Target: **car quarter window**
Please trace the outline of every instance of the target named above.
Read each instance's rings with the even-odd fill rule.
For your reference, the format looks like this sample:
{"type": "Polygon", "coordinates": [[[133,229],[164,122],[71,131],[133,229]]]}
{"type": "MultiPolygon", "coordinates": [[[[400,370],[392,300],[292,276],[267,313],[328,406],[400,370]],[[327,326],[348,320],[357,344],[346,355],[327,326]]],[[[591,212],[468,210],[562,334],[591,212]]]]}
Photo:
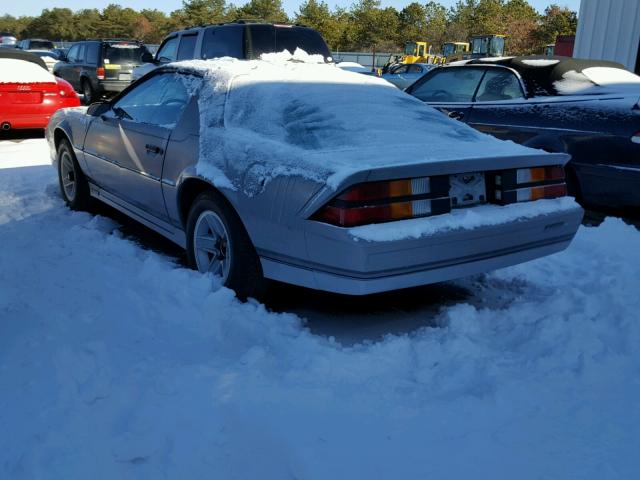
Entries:
{"type": "Polygon", "coordinates": [[[179,38],[177,36],[167,40],[157,53],[157,59],[163,63],[167,63],[175,61],[177,57],[177,50],[179,38]]]}
{"type": "Polygon", "coordinates": [[[183,60],[193,59],[195,56],[195,49],[197,37],[197,33],[192,34],[183,35],[180,40],[180,44],[178,49],[177,58],[178,61],[183,60]]]}
{"type": "Polygon", "coordinates": [[[412,95],[425,102],[445,103],[458,102],[471,102],[485,70],[481,68],[466,68],[445,68],[439,69],[412,90],[412,95]]]}
{"type": "Polygon", "coordinates": [[[476,101],[480,102],[489,101],[494,101],[509,100],[523,98],[524,96],[520,83],[514,73],[508,70],[499,68],[501,69],[489,69],[483,79],[476,95],[476,101]]]}
{"type": "Polygon", "coordinates": [[[136,122],[162,126],[173,126],[179,119],[189,100],[190,96],[187,86],[189,82],[196,81],[194,77],[171,72],[156,75],[138,85],[115,103],[114,112],[136,122]]]}

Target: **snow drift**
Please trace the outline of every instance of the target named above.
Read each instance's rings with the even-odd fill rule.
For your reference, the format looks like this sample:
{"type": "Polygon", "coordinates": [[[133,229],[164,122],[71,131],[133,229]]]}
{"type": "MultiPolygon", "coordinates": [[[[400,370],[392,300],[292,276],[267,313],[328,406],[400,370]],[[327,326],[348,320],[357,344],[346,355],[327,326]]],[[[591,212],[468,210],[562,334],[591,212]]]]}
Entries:
{"type": "MultiPolygon", "coordinates": [[[[402,319],[416,318],[421,327],[408,334],[391,334],[345,347],[329,336],[312,335],[304,319],[290,314],[273,314],[257,303],[240,304],[228,289],[212,289],[211,280],[123,237],[113,220],[69,211],[62,203],[44,140],[0,144],[0,476],[13,480],[76,478],[111,479],[124,478],[310,479],[506,479],[575,478],[593,480],[635,478],[640,467],[640,352],[640,297],[640,231],[611,218],[598,228],[582,228],[571,246],[561,254],[450,285],[470,292],[464,299],[441,304],[440,309],[404,311],[402,319]]],[[[364,309],[359,327],[364,331],[380,320],[364,309]]],[[[425,287],[414,294],[423,299],[431,290],[425,287]]]]}

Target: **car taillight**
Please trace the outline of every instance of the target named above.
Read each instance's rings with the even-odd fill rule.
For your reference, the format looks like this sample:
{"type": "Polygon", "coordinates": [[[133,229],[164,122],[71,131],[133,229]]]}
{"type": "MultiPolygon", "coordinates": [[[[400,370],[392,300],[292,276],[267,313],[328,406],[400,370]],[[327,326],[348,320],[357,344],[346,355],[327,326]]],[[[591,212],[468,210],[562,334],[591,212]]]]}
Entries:
{"type": "Polygon", "coordinates": [[[313,215],[311,219],[343,227],[350,227],[367,224],[384,222],[435,215],[449,212],[451,208],[451,202],[448,196],[449,186],[449,176],[436,176],[397,180],[361,183],[347,189],[333,199],[313,215]]]}
{"type": "Polygon", "coordinates": [[[105,77],[105,68],[103,67],[98,67],[96,71],[97,77],[99,80],[103,80],[105,77]]]}
{"type": "Polygon", "coordinates": [[[542,167],[507,170],[496,173],[494,177],[494,184],[495,186],[494,195],[495,203],[504,204],[554,198],[566,196],[567,192],[564,169],[560,166],[550,166],[548,167],[542,167]]]}
{"type": "Polygon", "coordinates": [[[59,88],[58,93],[61,97],[72,97],[76,96],[76,94],[71,84],[64,80],[60,78],[56,78],[56,82],[59,88]]]}
{"type": "Polygon", "coordinates": [[[631,137],[631,140],[633,143],[640,144],[640,131],[639,131],[631,137]]]}

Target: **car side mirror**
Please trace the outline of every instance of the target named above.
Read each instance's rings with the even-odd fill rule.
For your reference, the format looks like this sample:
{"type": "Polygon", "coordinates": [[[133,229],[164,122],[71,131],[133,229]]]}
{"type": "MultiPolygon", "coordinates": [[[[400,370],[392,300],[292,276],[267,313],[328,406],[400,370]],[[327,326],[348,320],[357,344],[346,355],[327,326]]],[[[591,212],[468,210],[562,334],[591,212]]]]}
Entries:
{"type": "Polygon", "coordinates": [[[147,51],[143,53],[141,57],[141,61],[144,63],[154,63],[154,58],[152,54],[149,52],[147,51]]]}
{"type": "Polygon", "coordinates": [[[87,112],[88,115],[97,117],[102,115],[108,112],[111,108],[110,102],[104,101],[102,102],[97,102],[93,103],[88,107],[87,112]]]}

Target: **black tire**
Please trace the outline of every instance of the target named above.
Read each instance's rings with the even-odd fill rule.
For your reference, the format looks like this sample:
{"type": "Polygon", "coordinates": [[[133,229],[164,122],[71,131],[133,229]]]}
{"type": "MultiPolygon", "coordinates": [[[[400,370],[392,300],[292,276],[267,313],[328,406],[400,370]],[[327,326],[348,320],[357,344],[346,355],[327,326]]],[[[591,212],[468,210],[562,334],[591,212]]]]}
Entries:
{"type": "Polygon", "coordinates": [[[578,203],[583,204],[583,200],[582,195],[580,184],[576,173],[574,168],[570,164],[565,167],[565,180],[567,187],[567,193],[571,196],[575,198],[578,203]]]}
{"type": "Polygon", "coordinates": [[[84,101],[86,105],[90,105],[92,103],[96,100],[95,96],[95,92],[92,86],[90,81],[87,79],[83,79],[81,84],[82,92],[84,95],[84,101]]]}
{"type": "Polygon", "coordinates": [[[67,139],[63,139],[60,143],[57,150],[57,165],[59,185],[61,194],[66,204],[73,210],[89,210],[92,204],[92,199],[90,195],[90,190],[88,182],[78,163],[72,147],[67,139]],[[75,182],[75,190],[72,194],[67,186],[69,181],[75,182]],[[69,161],[72,167],[70,172],[69,161]]]}
{"type": "Polygon", "coordinates": [[[192,204],[188,216],[186,229],[187,239],[187,258],[191,268],[198,270],[198,266],[196,258],[195,239],[196,224],[203,213],[207,211],[215,213],[223,223],[228,235],[228,241],[225,245],[230,251],[230,264],[227,277],[222,281],[225,286],[235,291],[238,298],[243,301],[249,298],[261,299],[265,295],[267,283],[264,278],[259,258],[250,238],[237,214],[222,196],[213,191],[208,191],[199,195],[192,204]]]}

